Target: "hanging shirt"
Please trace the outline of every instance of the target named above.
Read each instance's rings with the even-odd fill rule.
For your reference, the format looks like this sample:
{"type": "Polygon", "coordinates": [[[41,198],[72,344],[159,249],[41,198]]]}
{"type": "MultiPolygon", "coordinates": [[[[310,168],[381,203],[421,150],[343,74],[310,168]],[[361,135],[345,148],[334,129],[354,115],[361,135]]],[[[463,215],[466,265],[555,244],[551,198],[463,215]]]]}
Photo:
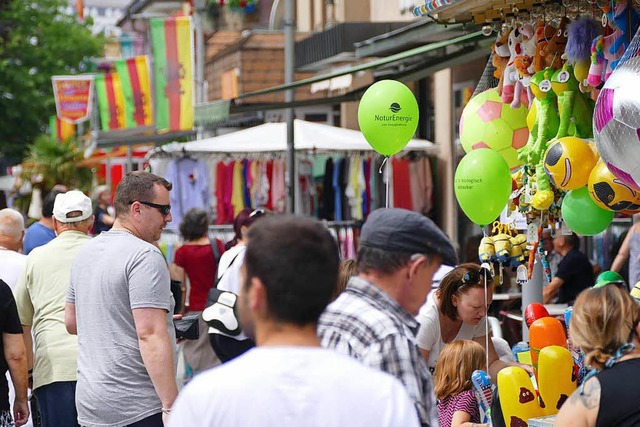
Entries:
{"type": "Polygon", "coordinates": [[[234,219],[245,207],[244,200],[244,190],[245,186],[244,179],[242,172],[243,167],[242,162],[234,162],[233,171],[232,190],[231,201],[233,208],[233,215],[234,219]]]}
{"type": "Polygon", "coordinates": [[[244,203],[245,207],[251,209],[252,206],[251,201],[250,187],[252,181],[250,173],[250,164],[249,160],[245,159],[241,161],[242,165],[242,172],[244,183],[243,189],[244,197],[244,203]]]}
{"type": "Polygon", "coordinates": [[[189,209],[194,208],[204,209],[208,211],[210,194],[209,189],[209,173],[205,164],[197,160],[189,158],[179,158],[172,161],[168,166],[166,179],[172,183],[173,187],[170,194],[172,221],[172,228],[178,227],[184,215],[189,209]]]}
{"type": "Polygon", "coordinates": [[[285,176],[285,163],[284,159],[274,160],[272,189],[273,205],[274,212],[284,213],[287,206],[285,176]]]}
{"type": "Polygon", "coordinates": [[[334,192],[334,221],[342,221],[342,197],[340,185],[340,173],[342,169],[342,165],[345,160],[341,158],[338,158],[335,163],[333,174],[332,185],[334,192]]]}
{"type": "Polygon", "coordinates": [[[393,190],[394,202],[392,206],[398,208],[402,208],[410,210],[412,209],[411,200],[410,177],[408,159],[398,159],[394,158],[391,160],[393,169],[393,190]]]}
{"type": "Polygon", "coordinates": [[[224,162],[220,161],[216,167],[216,190],[215,194],[217,202],[216,219],[216,223],[218,225],[227,223],[227,213],[225,207],[225,200],[224,198],[225,194],[226,174],[227,166],[224,162]]]}
{"type": "Polygon", "coordinates": [[[362,194],[365,187],[364,176],[362,168],[362,163],[360,155],[356,155],[350,159],[348,183],[345,192],[350,208],[350,214],[352,219],[359,220],[363,220],[362,205],[362,194]]]}
{"type": "Polygon", "coordinates": [[[325,163],[325,170],[323,180],[320,213],[320,219],[332,220],[334,219],[335,203],[335,194],[333,184],[334,164],[333,159],[329,157],[325,163]]]}

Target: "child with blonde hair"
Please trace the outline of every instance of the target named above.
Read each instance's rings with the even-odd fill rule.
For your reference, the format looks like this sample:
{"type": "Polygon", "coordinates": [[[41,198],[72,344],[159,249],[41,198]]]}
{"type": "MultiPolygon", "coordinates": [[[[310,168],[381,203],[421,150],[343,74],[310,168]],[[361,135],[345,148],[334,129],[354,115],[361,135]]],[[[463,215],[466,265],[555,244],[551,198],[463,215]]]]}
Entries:
{"type": "Polygon", "coordinates": [[[474,371],[486,368],[484,348],[477,342],[470,340],[457,340],[446,345],[442,351],[436,364],[434,389],[438,402],[439,421],[441,427],[487,427],[487,424],[480,423],[480,413],[478,403],[473,391],[473,386],[471,378],[474,371]]]}

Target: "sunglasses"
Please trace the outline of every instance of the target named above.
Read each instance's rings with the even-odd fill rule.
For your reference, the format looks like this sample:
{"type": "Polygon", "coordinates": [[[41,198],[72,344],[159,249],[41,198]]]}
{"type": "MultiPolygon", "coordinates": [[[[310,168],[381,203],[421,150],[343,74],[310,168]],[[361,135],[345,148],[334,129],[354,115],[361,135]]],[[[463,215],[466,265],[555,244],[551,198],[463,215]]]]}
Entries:
{"type": "Polygon", "coordinates": [[[486,268],[482,267],[478,270],[470,270],[465,273],[456,288],[457,289],[461,288],[462,286],[476,284],[480,283],[481,279],[487,280],[491,278],[491,272],[486,268]]]}
{"type": "MultiPolygon", "coordinates": [[[[171,209],[171,205],[170,204],[164,205],[156,204],[151,202],[141,201],[137,201],[140,203],[147,206],[157,209],[162,215],[166,217],[170,213],[171,209]]],[[[135,202],[136,201],[130,201],[129,204],[131,204],[135,202]]]]}
{"type": "Polygon", "coordinates": [[[259,208],[254,210],[249,214],[250,219],[251,218],[256,217],[260,217],[266,214],[266,212],[264,208],[259,208]]]}

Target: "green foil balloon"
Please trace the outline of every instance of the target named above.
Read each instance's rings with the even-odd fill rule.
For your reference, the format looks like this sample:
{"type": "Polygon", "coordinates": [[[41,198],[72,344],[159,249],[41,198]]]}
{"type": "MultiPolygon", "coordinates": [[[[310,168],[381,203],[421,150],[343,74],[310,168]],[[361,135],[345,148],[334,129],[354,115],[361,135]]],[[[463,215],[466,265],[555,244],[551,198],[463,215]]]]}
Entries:
{"type": "Polygon", "coordinates": [[[455,173],[454,187],[457,200],[465,214],[475,223],[481,226],[488,225],[496,219],[508,202],[512,187],[509,166],[502,156],[496,152],[486,148],[481,148],[472,151],[465,155],[460,162],[455,173]]]}
{"type": "Polygon", "coordinates": [[[409,88],[402,83],[392,80],[382,80],[369,87],[361,99],[358,109],[358,121],[360,129],[367,141],[376,152],[386,156],[390,156],[401,151],[414,135],[417,128],[419,115],[418,105],[415,97],[409,88]]]}
{"type": "Polygon", "coordinates": [[[606,229],[610,224],[614,216],[615,212],[603,209],[594,203],[588,192],[588,187],[585,186],[568,192],[565,196],[562,202],[561,212],[563,219],[569,228],[576,233],[582,235],[595,235],[600,233],[606,229]]]}

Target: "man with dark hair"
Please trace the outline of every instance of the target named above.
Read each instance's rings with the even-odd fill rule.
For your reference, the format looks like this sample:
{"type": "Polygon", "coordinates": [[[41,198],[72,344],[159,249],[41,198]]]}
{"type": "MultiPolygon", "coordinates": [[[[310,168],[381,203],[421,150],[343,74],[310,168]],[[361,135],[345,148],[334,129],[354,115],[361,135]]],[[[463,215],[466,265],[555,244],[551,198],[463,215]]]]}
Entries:
{"type": "Polygon", "coordinates": [[[65,193],[66,191],[55,189],[46,194],[48,195],[44,197],[42,208],[42,217],[36,222],[27,228],[24,238],[24,252],[27,256],[34,248],[44,245],[55,238],[56,236],[53,226],[53,210],[55,199],[58,194],[65,193]]]}
{"type": "Polygon", "coordinates": [[[195,377],[185,388],[176,402],[169,423],[169,427],[214,426],[238,427],[251,426],[272,427],[305,425],[367,427],[418,426],[418,420],[407,393],[395,378],[366,367],[342,355],[321,348],[316,332],[317,319],[331,298],[336,285],[338,269],[338,252],[335,242],[326,228],[316,220],[292,217],[269,217],[251,226],[242,273],[242,283],[237,305],[242,327],[255,341],[257,346],[230,362],[195,377]]]}
{"type": "Polygon", "coordinates": [[[53,224],[57,237],[45,245],[34,249],[27,257],[26,266],[18,282],[16,290],[16,303],[24,333],[25,345],[33,377],[33,389],[36,397],[43,426],[77,426],[77,415],[75,401],[77,370],[78,339],[67,332],[64,326],[65,297],[68,288],[71,265],[75,257],[92,238],[87,235],[94,221],[91,199],[80,191],[70,191],[58,194],[55,200],[53,212],[53,224]],[[32,331],[35,338],[35,355],[33,351],[32,331]]]}
{"type": "Polygon", "coordinates": [[[415,318],[431,287],[433,276],[442,263],[453,266],[457,264],[457,255],[447,236],[429,219],[417,213],[402,209],[378,209],[371,214],[362,229],[357,264],[359,275],[351,278],[345,291],[329,306],[320,319],[318,331],[323,346],[353,357],[374,368],[390,373],[403,383],[414,404],[422,425],[438,426],[437,411],[431,376],[419,351],[415,336],[419,326],[415,318]]]}
{"type": "Polygon", "coordinates": [[[543,302],[546,304],[551,303],[556,294],[558,298],[557,302],[572,305],[577,296],[582,290],[592,287],[595,281],[593,272],[593,268],[587,256],[579,250],[580,241],[576,233],[569,235],[557,235],[553,240],[553,248],[554,252],[558,253],[562,258],[558,265],[556,274],[551,281],[543,290],[543,302]]]}
{"type": "Polygon", "coordinates": [[[162,178],[146,172],[137,171],[126,174],[116,189],[115,200],[116,218],[112,229],[92,239],[77,256],[72,265],[65,315],[66,328],[71,333],[78,333],[79,347],[76,402],[79,424],[84,425],[147,427],[161,427],[177,394],[174,359],[175,337],[172,315],[175,304],[171,293],[168,267],[162,254],[154,244],[171,218],[169,199],[171,184],[162,178]]]}

